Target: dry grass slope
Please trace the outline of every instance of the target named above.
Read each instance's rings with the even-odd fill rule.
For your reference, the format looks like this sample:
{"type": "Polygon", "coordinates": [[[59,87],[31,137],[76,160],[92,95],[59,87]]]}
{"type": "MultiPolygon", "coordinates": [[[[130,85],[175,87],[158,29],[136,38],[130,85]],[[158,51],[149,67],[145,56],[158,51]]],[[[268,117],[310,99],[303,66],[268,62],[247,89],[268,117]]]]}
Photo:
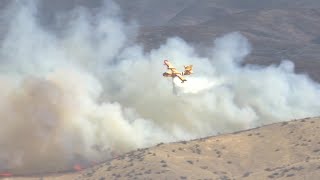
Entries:
{"type": "Polygon", "coordinates": [[[32,177],[8,178],[8,180],[59,179],[92,180],[127,179],[217,179],[225,180],[232,179],[250,179],[254,180],[259,179],[306,179],[310,180],[320,178],[320,118],[306,118],[308,119],[296,120],[269,125],[250,130],[189,141],[185,141],[167,144],[159,144],[154,147],[133,151],[120,156],[117,158],[77,173],[64,174],[44,177],[32,177]]]}

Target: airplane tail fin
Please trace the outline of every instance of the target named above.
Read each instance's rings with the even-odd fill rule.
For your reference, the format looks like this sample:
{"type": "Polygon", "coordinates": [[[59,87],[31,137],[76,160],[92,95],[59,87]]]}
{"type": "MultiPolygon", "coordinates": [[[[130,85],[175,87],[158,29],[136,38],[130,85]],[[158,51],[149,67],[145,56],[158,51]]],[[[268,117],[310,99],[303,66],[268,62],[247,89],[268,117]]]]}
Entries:
{"type": "Polygon", "coordinates": [[[183,74],[186,75],[194,74],[193,73],[193,65],[187,65],[189,66],[184,66],[185,70],[183,74]]]}

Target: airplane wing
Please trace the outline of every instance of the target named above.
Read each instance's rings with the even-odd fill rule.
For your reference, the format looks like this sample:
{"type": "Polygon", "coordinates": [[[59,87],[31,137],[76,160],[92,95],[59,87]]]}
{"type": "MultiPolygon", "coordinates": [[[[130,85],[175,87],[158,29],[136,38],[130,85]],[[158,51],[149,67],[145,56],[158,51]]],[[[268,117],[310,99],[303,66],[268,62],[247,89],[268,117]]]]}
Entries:
{"type": "Polygon", "coordinates": [[[171,70],[169,70],[165,72],[166,74],[171,75],[173,74],[173,71],[171,70]]]}
{"type": "Polygon", "coordinates": [[[164,60],[164,65],[166,65],[168,69],[175,69],[175,68],[168,60],[164,60]]]}
{"type": "Polygon", "coordinates": [[[183,81],[188,81],[180,74],[175,75],[182,81],[181,83],[185,82],[183,81]]]}
{"type": "Polygon", "coordinates": [[[178,74],[181,75],[181,72],[177,70],[175,69],[177,68],[171,68],[173,69],[169,69],[171,70],[173,74],[178,75],[178,74]]]}

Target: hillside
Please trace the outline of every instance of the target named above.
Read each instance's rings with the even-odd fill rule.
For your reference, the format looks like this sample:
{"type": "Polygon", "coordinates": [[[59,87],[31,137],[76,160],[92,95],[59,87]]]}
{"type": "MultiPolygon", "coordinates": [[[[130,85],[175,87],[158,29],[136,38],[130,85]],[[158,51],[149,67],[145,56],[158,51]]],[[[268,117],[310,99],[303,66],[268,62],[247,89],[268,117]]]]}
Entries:
{"type": "MultiPolygon", "coordinates": [[[[99,180],[108,179],[222,179],[289,179],[317,179],[320,175],[319,166],[320,160],[319,156],[320,150],[320,118],[306,118],[308,119],[296,120],[269,125],[250,130],[189,141],[166,144],[158,144],[157,146],[145,149],[141,149],[124,154],[115,159],[103,163],[79,172],[62,175],[44,176],[40,178],[47,180],[56,179],[76,179],[80,180],[85,179],[99,180]]],[[[6,178],[9,180],[28,180],[39,179],[40,177],[33,177],[25,178],[22,177],[18,178],[6,178]]]]}
{"type": "MultiPolygon", "coordinates": [[[[307,73],[315,80],[320,81],[320,65],[319,61],[320,53],[320,3],[316,0],[275,0],[263,2],[255,0],[204,0],[200,1],[190,0],[167,0],[163,1],[151,0],[134,0],[130,1],[122,0],[114,0],[120,7],[124,19],[137,22],[140,27],[139,33],[137,41],[143,43],[147,52],[153,48],[158,48],[169,37],[178,36],[199,47],[198,49],[204,53],[207,51],[206,47],[211,44],[215,38],[229,32],[239,31],[247,37],[253,45],[253,52],[247,59],[247,63],[260,64],[267,64],[278,63],[282,60],[287,59],[292,60],[296,65],[296,71],[302,73],[307,73]]],[[[62,12],[69,11],[77,6],[83,6],[92,9],[100,7],[103,0],[95,0],[89,1],[81,0],[65,1],[61,0],[53,1],[45,0],[41,2],[39,16],[44,26],[52,26],[54,17],[62,12]]],[[[0,8],[5,7],[6,1],[0,2],[0,8]]],[[[0,32],[5,31],[0,28],[0,32]]]]}
{"type": "Polygon", "coordinates": [[[232,32],[239,32],[244,36],[241,45],[248,39],[250,44],[245,44],[245,49],[252,52],[240,63],[265,65],[278,64],[283,60],[294,61],[294,72],[307,74],[314,80],[320,83],[320,0],[271,0],[263,2],[259,0],[130,0],[114,0],[119,6],[119,18],[113,2],[103,6],[103,0],[58,0],[54,1],[46,0],[28,4],[21,1],[21,6],[28,7],[22,11],[9,7],[9,0],[3,0],[0,4],[1,83],[4,94],[1,98],[0,114],[2,118],[0,162],[0,178],[19,180],[48,179],[215,179],[318,179],[320,167],[320,118],[310,118],[272,124],[249,130],[180,142],[172,142],[190,137],[195,138],[263,125],[299,117],[319,116],[319,84],[292,72],[290,65],[264,67],[233,65],[219,63],[231,59],[236,62],[238,54],[243,54],[241,46],[223,48],[230,56],[212,56],[214,40],[232,32]],[[194,64],[196,81],[189,88],[201,86],[195,95],[185,87],[180,87],[183,96],[175,96],[175,86],[172,91],[170,79],[162,79],[162,59],[169,59],[180,67],[179,62],[194,64]],[[44,172],[39,166],[55,173],[23,177],[11,176],[10,172],[44,172]],[[75,166],[78,171],[66,170],[74,165],[91,163],[97,159],[109,160],[84,170],[79,166],[75,166]],[[169,37],[179,37],[188,43],[174,42],[165,44],[169,37]],[[15,72],[22,74],[17,81],[26,82],[16,87],[13,82],[15,72]],[[68,28],[68,18],[78,20],[68,28]],[[40,78],[29,77],[29,73],[36,73],[40,78]],[[161,143],[153,147],[148,146],[168,140],[169,144],[161,143]],[[131,21],[137,23],[137,29],[131,27],[131,21]],[[78,14],[72,11],[79,6],[78,14]],[[173,140],[168,139],[175,136],[180,137],[173,140]],[[15,171],[16,165],[22,169],[15,171]],[[143,150],[137,147],[150,147],[143,150]],[[63,34],[64,29],[71,32],[63,34]]]}

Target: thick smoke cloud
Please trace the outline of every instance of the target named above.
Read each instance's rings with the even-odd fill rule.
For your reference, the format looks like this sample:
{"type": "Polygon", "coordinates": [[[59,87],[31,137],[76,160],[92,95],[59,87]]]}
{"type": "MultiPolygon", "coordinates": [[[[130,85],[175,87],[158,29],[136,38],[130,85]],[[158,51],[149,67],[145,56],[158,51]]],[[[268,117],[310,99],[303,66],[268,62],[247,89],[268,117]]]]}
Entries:
{"type": "Polygon", "coordinates": [[[140,45],[131,43],[137,30],[134,23],[128,24],[121,21],[120,10],[116,5],[108,1],[102,8],[94,13],[80,7],[68,13],[60,14],[56,19],[62,30],[49,30],[38,24],[37,4],[33,0],[26,3],[15,1],[10,4],[2,14],[2,20],[9,25],[0,49],[0,115],[1,119],[0,134],[0,169],[21,173],[53,171],[71,168],[74,164],[96,162],[136,148],[145,147],[164,142],[183,140],[250,128],[274,122],[319,115],[320,111],[320,86],[305,75],[294,74],[294,64],[287,60],[278,65],[265,66],[241,65],[245,57],[250,53],[251,47],[246,38],[238,33],[231,33],[214,40],[212,51],[207,57],[200,57],[193,47],[180,38],[171,38],[158,49],[145,53],[140,45]],[[166,70],[162,63],[164,59],[169,59],[179,69],[188,64],[193,64],[195,73],[186,83],[162,77],[162,73],[166,70]]]}

